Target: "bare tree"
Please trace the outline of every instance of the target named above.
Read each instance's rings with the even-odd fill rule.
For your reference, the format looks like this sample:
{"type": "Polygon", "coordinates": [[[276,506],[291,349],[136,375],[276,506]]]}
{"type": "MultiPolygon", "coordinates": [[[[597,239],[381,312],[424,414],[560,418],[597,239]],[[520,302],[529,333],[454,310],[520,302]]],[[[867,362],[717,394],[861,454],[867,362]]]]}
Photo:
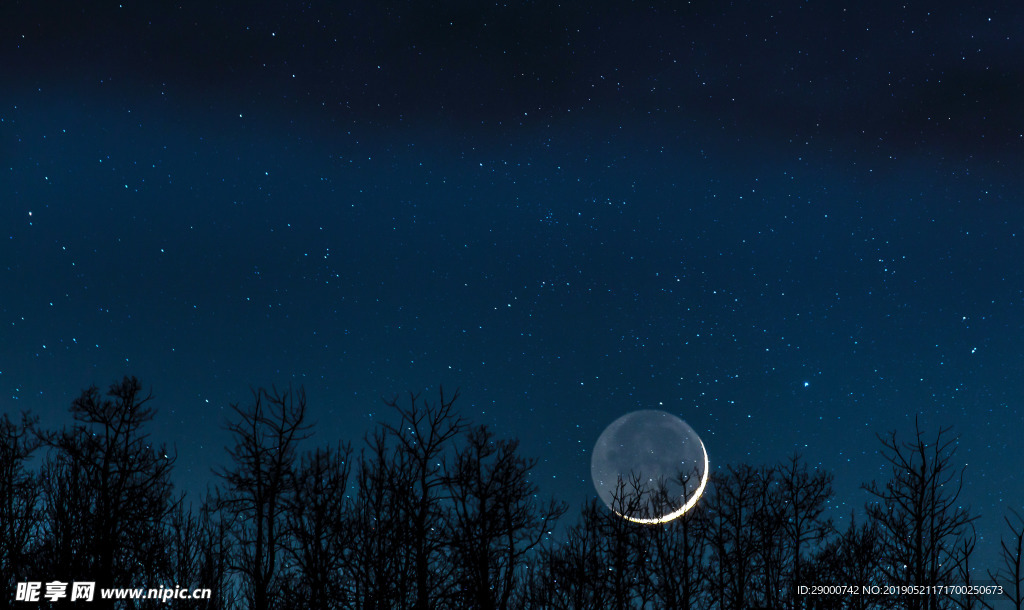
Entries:
{"type": "Polygon", "coordinates": [[[578,522],[569,528],[562,543],[553,545],[539,554],[539,563],[531,573],[526,607],[624,610],[653,607],[671,596],[671,591],[667,592],[652,567],[659,559],[659,550],[665,550],[673,542],[667,537],[658,538],[665,524],[636,523],[630,519],[647,519],[662,514],[661,510],[679,501],[666,502],[664,498],[653,497],[667,487],[662,483],[654,486],[640,473],[631,473],[628,479],[618,479],[608,508],[594,499],[583,508],[578,522]]]}
{"type": "Polygon", "coordinates": [[[760,501],[757,469],[745,464],[734,467],[729,465],[724,474],[712,477],[713,484],[708,506],[709,550],[709,569],[708,576],[712,594],[719,602],[720,607],[726,610],[741,610],[756,602],[754,590],[756,541],[752,521],[760,501]]]}
{"type": "Polygon", "coordinates": [[[0,418],[0,540],[4,541],[0,546],[0,586],[7,586],[7,591],[13,591],[17,582],[24,579],[31,555],[31,547],[36,541],[41,516],[38,504],[39,490],[35,476],[27,467],[27,463],[41,444],[33,430],[37,419],[23,412],[20,424],[13,423],[5,412],[0,418]]]}
{"type": "MultiPolygon", "coordinates": [[[[704,578],[704,558],[707,545],[707,512],[703,503],[699,503],[682,515],[668,523],[648,527],[654,553],[653,561],[649,565],[647,571],[654,582],[654,590],[658,607],[668,610],[690,610],[699,606],[705,593],[704,578]]],[[[662,486],[659,490],[663,503],[673,512],[682,506],[691,497],[669,500],[667,487],[662,486]]],[[[692,490],[691,479],[702,476],[701,472],[680,473],[677,486],[684,490],[692,490]]]]}
{"type": "Polygon", "coordinates": [[[85,580],[92,574],[90,547],[95,516],[92,497],[81,463],[58,451],[51,451],[44,460],[39,477],[40,482],[42,523],[39,544],[35,547],[34,567],[40,572],[66,575],[67,578],[85,580]]]}
{"type": "Polygon", "coordinates": [[[600,523],[607,509],[596,500],[592,500],[582,509],[579,521],[566,530],[563,542],[541,550],[539,564],[532,568],[528,586],[526,608],[537,607],[582,610],[603,610],[611,606],[606,583],[608,571],[603,553],[604,535],[600,523]]]}
{"type": "Polygon", "coordinates": [[[202,558],[201,538],[202,528],[200,521],[201,516],[195,514],[182,495],[178,500],[169,520],[169,542],[167,550],[169,557],[169,575],[172,582],[179,586],[194,588],[198,586],[200,565],[202,558]]]}
{"type": "Polygon", "coordinates": [[[294,493],[293,469],[299,443],[308,437],[309,425],[305,423],[306,399],[304,389],[283,391],[261,389],[253,390],[253,403],[245,408],[233,403],[232,408],[238,418],[225,427],[234,437],[235,445],[227,450],[232,464],[214,471],[225,481],[226,488],[216,502],[227,517],[236,552],[230,569],[242,577],[251,610],[270,610],[279,596],[282,581],[283,559],[288,544],[287,509],[294,493]]]}
{"type": "MultiPolygon", "coordinates": [[[[835,536],[820,542],[811,559],[802,569],[804,583],[833,583],[872,584],[885,582],[878,552],[880,541],[879,524],[872,520],[859,524],[851,511],[849,527],[835,536]]],[[[883,609],[889,607],[892,596],[857,595],[844,598],[837,596],[797,597],[798,607],[811,608],[845,608],[851,610],[883,609]]]]}
{"type": "MultiPolygon", "coordinates": [[[[147,405],[153,394],[143,396],[141,385],[135,377],[125,377],[122,381],[111,385],[104,399],[94,385],[72,402],[71,412],[78,424],[71,429],[44,436],[52,449],[43,471],[43,503],[46,516],[43,546],[48,563],[54,568],[70,571],[54,573],[95,581],[97,587],[145,586],[166,572],[166,519],[172,510],[170,473],[174,461],[165,448],[153,446],[142,427],[153,419],[155,411],[147,405]]],[[[111,600],[97,600],[101,607],[113,607],[111,600]]]]}
{"type": "Polygon", "coordinates": [[[176,602],[180,607],[198,610],[219,610],[235,607],[234,587],[229,579],[230,549],[226,524],[220,519],[213,504],[214,500],[208,493],[206,499],[198,506],[189,505],[184,496],[179,499],[169,521],[168,530],[169,581],[176,585],[190,589],[211,589],[211,599],[181,600],[176,602]]]}
{"type": "Polygon", "coordinates": [[[339,443],[336,447],[318,448],[311,453],[304,454],[295,474],[294,492],[289,505],[288,526],[293,542],[288,553],[297,569],[290,595],[303,606],[313,609],[348,607],[352,601],[345,596],[340,580],[348,533],[345,517],[345,496],[350,470],[351,445],[339,443]]]}
{"type": "Polygon", "coordinates": [[[420,394],[408,393],[408,405],[402,405],[396,397],[385,403],[397,412],[400,420],[397,425],[385,424],[384,428],[395,447],[394,457],[397,469],[404,471],[398,480],[407,480],[412,484],[399,490],[396,499],[403,519],[409,528],[408,538],[412,573],[407,576],[414,585],[414,596],[411,606],[417,610],[428,610],[438,599],[448,595],[450,562],[445,560],[447,518],[442,500],[445,484],[443,468],[444,455],[454,440],[466,428],[466,421],[453,409],[460,392],[447,397],[441,387],[438,402],[432,403],[420,399],[420,394]]]}
{"type": "MultiPolygon", "coordinates": [[[[955,568],[956,582],[969,588],[977,582],[974,577],[975,571],[971,563],[977,545],[977,537],[972,525],[969,531],[962,536],[955,550],[956,570],[955,568]]],[[[974,594],[955,591],[946,596],[954,606],[962,610],[992,609],[991,605],[984,597],[974,594]]]]}
{"type": "Polygon", "coordinates": [[[520,580],[525,558],[543,539],[567,507],[553,499],[543,505],[536,497],[536,486],[528,479],[535,462],[517,455],[518,441],[496,440],[486,426],[470,428],[466,435],[466,444],[457,454],[445,479],[448,494],[453,508],[450,529],[456,564],[457,599],[465,606],[485,610],[509,607],[520,580]]]}
{"type": "Polygon", "coordinates": [[[1010,602],[1016,610],[1024,609],[1024,518],[1016,510],[1010,509],[1012,517],[1008,515],[1004,515],[1004,520],[1010,532],[1000,540],[1002,566],[993,572],[989,569],[988,574],[991,579],[1003,587],[1003,594],[1010,602]]]}
{"type": "Polygon", "coordinates": [[[399,506],[399,500],[413,485],[412,475],[407,469],[399,467],[394,448],[388,446],[386,432],[381,428],[367,438],[367,447],[361,452],[355,474],[356,497],[348,504],[347,517],[349,537],[344,556],[344,568],[350,584],[345,596],[353,600],[352,606],[361,610],[380,610],[411,605],[411,584],[405,576],[410,573],[411,555],[408,548],[410,526],[399,506]]]}
{"type": "Polygon", "coordinates": [[[195,603],[197,610],[229,610],[238,607],[239,588],[231,574],[231,560],[234,553],[233,542],[228,523],[220,511],[216,510],[215,499],[207,497],[200,510],[198,522],[201,554],[198,573],[198,587],[212,590],[212,599],[195,603]]]}
{"type": "Polygon", "coordinates": [[[658,523],[639,523],[623,516],[641,519],[661,518],[675,503],[666,503],[663,493],[667,486],[663,478],[653,483],[642,472],[631,472],[626,481],[620,478],[613,494],[610,509],[599,513],[599,524],[603,542],[601,549],[605,565],[604,578],[609,597],[609,607],[618,610],[647,607],[655,597],[655,584],[648,569],[655,552],[652,536],[652,531],[660,527],[658,523]]]}
{"type": "Polygon", "coordinates": [[[778,468],[763,466],[755,469],[753,510],[748,517],[750,529],[753,535],[752,541],[754,574],[752,582],[758,606],[769,608],[780,608],[786,595],[788,556],[786,529],[787,521],[791,516],[788,512],[787,500],[778,468]]]}
{"type": "Polygon", "coordinates": [[[804,567],[811,553],[823,545],[834,528],[832,521],[824,513],[833,494],[832,486],[833,474],[822,470],[810,471],[799,455],[795,454],[778,470],[779,492],[776,500],[781,510],[780,522],[784,533],[785,577],[786,591],[785,600],[790,608],[794,609],[802,606],[797,586],[808,582],[804,577],[804,567]]]}
{"type": "MultiPolygon", "coordinates": [[[[949,583],[956,566],[956,549],[974,519],[960,501],[964,469],[954,467],[953,460],[956,438],[948,436],[949,428],[940,429],[934,441],[930,443],[924,439],[924,433],[915,419],[914,439],[908,442],[898,441],[895,431],[880,439],[884,446],[884,456],[892,466],[891,477],[883,487],[874,482],[863,487],[877,499],[866,507],[869,517],[878,523],[882,536],[880,549],[888,582],[899,585],[935,586],[949,583]]],[[[936,610],[940,605],[939,595],[904,597],[908,610],[936,610]]]]}
{"type": "Polygon", "coordinates": [[[400,403],[397,397],[384,401],[398,416],[398,423],[383,424],[367,438],[355,471],[355,496],[347,502],[348,539],[344,555],[344,570],[349,577],[346,592],[355,608],[376,610],[395,607],[432,608],[451,600],[453,589],[453,567],[450,530],[451,504],[448,497],[445,468],[457,438],[466,427],[465,420],[453,409],[459,393],[447,397],[441,388],[438,402],[432,403],[411,392],[406,403],[400,403]]]}

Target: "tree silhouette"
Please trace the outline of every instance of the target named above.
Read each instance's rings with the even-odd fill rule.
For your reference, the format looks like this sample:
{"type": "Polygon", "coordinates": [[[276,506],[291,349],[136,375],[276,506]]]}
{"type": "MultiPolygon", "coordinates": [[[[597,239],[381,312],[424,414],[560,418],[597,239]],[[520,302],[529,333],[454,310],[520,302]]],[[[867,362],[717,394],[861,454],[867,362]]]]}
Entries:
{"type": "Polygon", "coordinates": [[[665,485],[652,487],[639,473],[633,473],[628,480],[619,479],[612,495],[611,506],[607,507],[595,499],[584,506],[577,523],[569,527],[561,544],[555,543],[539,555],[539,564],[533,569],[529,586],[529,607],[626,609],[649,607],[658,597],[658,580],[651,572],[658,553],[651,533],[665,526],[636,523],[623,517],[650,518],[653,510],[659,506],[659,500],[650,497],[665,485]]]}
{"type": "Polygon", "coordinates": [[[807,582],[804,578],[804,568],[812,551],[823,544],[834,529],[831,519],[825,516],[827,505],[833,494],[832,485],[833,475],[826,471],[818,470],[811,472],[800,456],[795,454],[778,470],[779,492],[772,502],[780,512],[783,538],[785,600],[789,608],[796,609],[802,605],[797,587],[807,582]]]}
{"type": "MultiPolygon", "coordinates": [[[[813,558],[802,571],[803,581],[810,584],[827,583],[876,584],[885,582],[878,551],[881,537],[878,523],[872,520],[860,524],[852,512],[848,528],[837,535],[822,541],[813,558]]],[[[834,596],[817,596],[796,600],[806,608],[847,608],[851,610],[864,610],[887,607],[892,598],[888,596],[856,595],[846,599],[834,596]]]]}
{"type": "Polygon", "coordinates": [[[754,592],[760,606],[768,608],[780,608],[787,597],[786,585],[789,554],[786,532],[787,520],[792,517],[789,513],[782,482],[777,468],[763,466],[755,469],[753,511],[749,518],[753,540],[754,592]]]}
{"type": "MultiPolygon", "coordinates": [[[[956,564],[954,573],[957,583],[969,587],[975,583],[974,570],[971,563],[977,545],[977,537],[972,524],[969,530],[960,539],[955,549],[955,558],[956,564]]],[[[954,592],[946,596],[954,606],[963,610],[976,610],[980,608],[992,608],[990,604],[980,595],[968,593],[954,592]]]]}
{"type": "Polygon", "coordinates": [[[235,552],[231,570],[240,575],[251,610],[268,610],[281,594],[283,559],[289,539],[288,534],[287,511],[294,494],[293,468],[296,460],[298,444],[308,436],[309,425],[305,423],[306,401],[304,390],[279,392],[276,388],[269,390],[261,388],[253,391],[253,403],[245,408],[233,403],[232,408],[238,419],[228,424],[226,428],[234,438],[235,445],[228,450],[232,465],[214,471],[224,480],[226,487],[216,502],[226,516],[235,552]]]}
{"type": "Polygon", "coordinates": [[[168,579],[176,585],[190,589],[210,589],[211,599],[189,600],[175,600],[181,607],[199,610],[218,610],[235,607],[234,586],[229,579],[230,557],[230,544],[226,525],[220,518],[213,504],[214,500],[208,496],[198,508],[187,506],[184,496],[178,503],[168,523],[169,537],[168,551],[170,570],[168,579]]]}
{"type": "MultiPolygon", "coordinates": [[[[704,560],[707,547],[707,512],[703,503],[699,503],[682,515],[668,523],[649,527],[647,531],[651,539],[654,556],[646,572],[652,580],[658,607],[668,610],[688,610],[699,606],[705,593],[704,560]]],[[[663,504],[668,504],[671,511],[680,508],[690,497],[669,501],[666,486],[659,489],[663,504]]],[[[691,489],[687,484],[691,478],[701,476],[700,472],[680,473],[678,481],[680,489],[691,489]]]]}
{"type": "Polygon", "coordinates": [[[345,519],[345,496],[350,470],[351,445],[339,443],[336,447],[319,448],[303,455],[294,476],[294,493],[291,497],[288,514],[288,530],[293,543],[287,550],[297,573],[290,585],[288,598],[296,605],[300,604],[313,609],[348,607],[351,602],[340,583],[340,573],[343,567],[348,529],[345,519]]]}
{"type": "MultiPolygon", "coordinates": [[[[852,516],[842,530],[829,517],[833,475],[808,466],[797,454],[774,466],[732,465],[712,475],[701,501],[670,523],[641,524],[630,520],[668,514],[689,498],[671,497],[665,480],[654,486],[638,472],[617,483],[610,509],[592,498],[574,524],[554,532],[567,507],[554,499],[542,501],[530,476],[536,462],[520,455],[518,440],[497,438],[486,426],[472,426],[453,409],[459,392],[430,403],[416,394],[386,402],[398,418],[373,430],[355,461],[350,445],[340,444],[300,453],[299,446],[310,435],[304,391],[255,390],[250,406],[232,405],[236,418],[226,425],[234,440],[226,467],[215,470],[222,482],[199,504],[171,496],[172,457],[150,442],[144,428],[155,416],[136,378],[125,378],[102,395],[92,386],[72,403],[73,427],[56,432],[40,431],[27,413],[19,424],[0,417],[0,569],[9,586],[42,575],[62,580],[95,581],[97,587],[149,587],[161,583],[213,590],[213,599],[177,601],[182,608],[212,610],[443,608],[509,609],[514,608],[744,610],[749,608],[845,610],[979,610],[995,607],[979,596],[799,595],[799,584],[971,584],[976,576],[974,519],[960,501],[963,471],[954,467],[955,440],[942,428],[931,443],[917,425],[909,442],[899,441],[895,432],[880,438],[893,472],[888,481],[863,486],[875,499],[866,506],[867,521],[852,516]],[[29,470],[33,451],[47,448],[38,474],[29,470]]],[[[1005,598],[1019,610],[1024,603],[1024,518],[1011,510],[1002,544],[1002,567],[987,574],[1004,587],[1005,598]]],[[[162,608],[158,600],[124,600],[118,608],[162,608]]],[[[688,489],[693,473],[681,473],[671,488],[688,489]]],[[[97,608],[113,608],[115,601],[96,598],[97,608]]],[[[43,607],[72,607],[66,599],[43,607]]]]}
{"type": "MultiPolygon", "coordinates": [[[[916,419],[913,441],[899,442],[895,431],[880,439],[885,447],[883,454],[892,467],[891,477],[883,487],[874,482],[863,487],[878,500],[867,505],[868,516],[878,523],[882,535],[880,551],[887,582],[898,585],[936,586],[951,582],[957,562],[957,548],[974,518],[961,504],[959,498],[963,481],[963,470],[954,468],[953,459],[956,438],[948,436],[949,428],[941,428],[931,444],[924,439],[924,434],[916,419]]],[[[923,596],[903,596],[902,600],[908,610],[936,610],[940,605],[938,595],[923,596]]]]}
{"type": "Polygon", "coordinates": [[[603,532],[600,523],[606,508],[594,498],[583,507],[578,522],[569,527],[564,535],[564,541],[541,550],[539,565],[531,570],[527,595],[527,607],[591,610],[598,610],[610,607],[605,583],[608,567],[603,553],[604,547],[603,532]]]}
{"type": "Polygon", "coordinates": [[[94,525],[95,515],[92,495],[82,462],[71,459],[69,455],[58,450],[51,450],[43,463],[39,479],[42,525],[39,543],[35,549],[33,566],[39,573],[61,575],[68,579],[89,580],[92,576],[94,525]]]}
{"type": "Polygon", "coordinates": [[[426,610],[449,593],[451,563],[445,556],[448,537],[446,507],[442,497],[445,485],[443,466],[444,455],[454,440],[466,427],[466,422],[453,408],[459,396],[458,390],[450,397],[446,397],[441,387],[438,402],[432,403],[420,399],[420,394],[408,393],[408,405],[402,405],[396,397],[385,403],[397,412],[400,422],[396,425],[384,424],[388,439],[396,444],[393,458],[396,463],[392,476],[401,481],[408,481],[409,485],[397,490],[396,499],[401,518],[408,526],[408,546],[411,557],[411,574],[400,574],[414,585],[412,607],[418,610],[426,610]]]}
{"type": "Polygon", "coordinates": [[[168,553],[169,557],[169,577],[180,586],[198,587],[200,566],[202,559],[201,536],[202,530],[199,517],[195,515],[190,507],[186,507],[185,497],[181,497],[170,516],[168,553]]]}
{"type": "Polygon", "coordinates": [[[465,434],[465,445],[455,456],[445,481],[452,508],[449,530],[452,536],[457,588],[456,598],[463,606],[485,610],[508,609],[520,580],[526,557],[539,545],[554,523],[568,508],[552,499],[542,506],[536,498],[536,486],[527,478],[536,462],[517,455],[518,441],[496,440],[486,426],[476,426],[465,434]]]}
{"type": "Polygon", "coordinates": [[[709,580],[712,595],[718,600],[721,608],[731,610],[741,610],[755,603],[754,581],[756,574],[754,562],[757,542],[753,528],[753,520],[761,501],[759,480],[761,476],[756,468],[746,464],[728,466],[723,474],[712,477],[712,491],[708,508],[709,580]]]}
{"type": "MultiPolygon", "coordinates": [[[[71,429],[44,436],[52,450],[44,467],[42,488],[45,514],[45,532],[40,549],[41,568],[60,577],[95,581],[97,588],[116,586],[147,586],[167,571],[165,519],[172,509],[170,473],[174,460],[163,447],[155,448],[142,427],[153,419],[155,411],[147,405],[153,394],[144,395],[136,377],[125,377],[122,381],[111,385],[104,399],[94,385],[72,402],[71,413],[78,423],[71,429]]],[[[112,600],[96,600],[98,607],[113,607],[112,600]]]]}
{"type": "Polygon", "coordinates": [[[34,474],[27,469],[27,463],[41,444],[34,431],[37,419],[24,412],[20,423],[13,422],[5,412],[0,418],[0,541],[0,581],[7,591],[14,591],[15,583],[25,579],[31,556],[31,545],[36,542],[41,515],[38,504],[39,490],[34,474]]]}
{"type": "Polygon", "coordinates": [[[363,610],[378,610],[409,605],[411,598],[411,583],[404,576],[410,573],[411,555],[408,551],[409,527],[399,506],[400,498],[413,486],[412,473],[402,466],[395,449],[387,444],[388,434],[381,428],[366,438],[367,447],[362,450],[356,469],[356,496],[348,505],[347,515],[349,538],[344,559],[345,570],[351,581],[347,594],[353,601],[353,607],[363,610]]]}
{"type": "Polygon", "coordinates": [[[994,581],[1003,586],[1003,594],[1016,610],[1020,610],[1024,605],[1024,518],[1016,510],[1010,509],[1011,515],[1005,515],[1004,520],[1009,531],[1000,541],[1000,557],[1002,564],[996,571],[989,570],[988,575],[994,581]]]}
{"type": "Polygon", "coordinates": [[[627,480],[618,479],[609,511],[603,511],[598,514],[599,526],[602,533],[602,555],[606,558],[604,578],[609,597],[609,607],[622,610],[638,606],[644,608],[654,598],[654,586],[647,573],[649,564],[653,557],[653,548],[650,534],[653,525],[637,523],[621,516],[626,515],[643,519],[660,517],[669,506],[665,506],[658,493],[666,488],[664,480],[658,481],[652,486],[640,472],[631,473],[627,480]]]}
{"type": "Polygon", "coordinates": [[[216,511],[211,499],[203,503],[199,518],[200,532],[199,540],[202,553],[199,569],[198,587],[209,589],[213,593],[210,600],[196,604],[195,607],[202,610],[225,610],[239,607],[238,594],[238,587],[231,575],[231,559],[234,553],[232,538],[229,529],[229,524],[220,512],[216,511]]]}

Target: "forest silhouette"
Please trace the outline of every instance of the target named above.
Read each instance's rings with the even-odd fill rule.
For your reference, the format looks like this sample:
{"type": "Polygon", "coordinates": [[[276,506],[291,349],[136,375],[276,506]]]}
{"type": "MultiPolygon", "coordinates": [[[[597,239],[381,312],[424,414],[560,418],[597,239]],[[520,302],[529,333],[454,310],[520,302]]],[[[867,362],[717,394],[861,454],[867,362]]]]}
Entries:
{"type": "MultiPolygon", "coordinates": [[[[60,430],[44,430],[30,413],[0,416],[0,572],[13,607],[167,608],[159,599],[14,602],[18,582],[95,582],[97,587],[175,587],[211,590],[210,599],[172,600],[169,607],[207,609],[506,609],[510,608],[743,610],[756,609],[942,609],[1022,608],[1024,521],[1016,511],[1005,515],[998,566],[975,566],[975,518],[961,496],[964,472],[955,459],[956,441],[950,430],[893,432],[878,437],[890,476],[864,485],[870,499],[860,514],[835,515],[833,475],[793,454],[774,465],[729,464],[713,473],[705,494],[693,509],[666,525],[629,523],[595,500],[572,510],[560,499],[543,497],[530,477],[537,461],[520,453],[518,440],[498,437],[486,426],[473,424],[457,411],[458,392],[427,397],[412,393],[386,401],[394,420],[367,432],[361,443],[313,446],[303,389],[255,388],[248,403],[232,405],[226,461],[213,469],[218,481],[202,498],[188,498],[172,485],[175,456],[149,439],[156,415],[150,394],[135,377],[125,377],[102,392],[93,385],[71,404],[73,423],[60,430]],[[1002,594],[979,595],[979,583],[999,585],[1002,594]],[[816,591],[815,585],[859,587],[856,591],[816,591]],[[870,586],[919,588],[875,593],[870,586]]],[[[638,500],[621,484],[621,513],[638,500]]]]}

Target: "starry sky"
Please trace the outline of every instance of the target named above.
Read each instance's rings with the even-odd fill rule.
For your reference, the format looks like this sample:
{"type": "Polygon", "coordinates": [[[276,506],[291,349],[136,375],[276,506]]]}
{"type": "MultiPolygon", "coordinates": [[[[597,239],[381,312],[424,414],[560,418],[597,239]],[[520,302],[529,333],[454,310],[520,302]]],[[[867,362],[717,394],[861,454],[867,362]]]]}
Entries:
{"type": "Polygon", "coordinates": [[[595,495],[589,479],[590,450],[606,424],[630,410],[655,407],[680,415],[703,437],[714,465],[779,462],[795,451],[836,474],[837,514],[864,506],[861,483],[887,474],[876,433],[911,434],[916,416],[931,436],[943,425],[960,435],[957,460],[967,466],[964,499],[981,516],[982,546],[993,552],[1005,508],[1023,506],[1024,424],[1024,211],[1020,170],[1024,146],[1024,6],[1014,2],[763,1],[519,2],[77,2],[24,0],[0,5],[0,410],[33,410],[48,426],[69,423],[69,403],[85,387],[135,375],[155,394],[155,439],[177,447],[176,481],[184,490],[204,490],[228,440],[222,428],[232,402],[246,403],[254,386],[305,386],[318,444],[356,440],[389,415],[379,398],[408,390],[462,389],[461,413],[523,443],[541,489],[576,504],[595,495]]]}

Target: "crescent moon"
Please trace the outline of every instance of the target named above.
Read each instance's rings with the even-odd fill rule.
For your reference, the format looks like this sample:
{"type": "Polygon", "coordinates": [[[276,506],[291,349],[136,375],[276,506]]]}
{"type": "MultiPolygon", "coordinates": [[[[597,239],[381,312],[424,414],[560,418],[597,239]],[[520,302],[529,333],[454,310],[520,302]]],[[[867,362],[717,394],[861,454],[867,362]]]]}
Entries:
{"type": "Polygon", "coordinates": [[[657,524],[666,523],[680,517],[695,505],[704,491],[709,478],[709,457],[702,440],[698,439],[701,446],[704,457],[704,469],[701,481],[693,496],[682,506],[677,510],[657,518],[642,518],[634,517],[615,512],[625,519],[635,523],[644,524],[657,524]]]}

